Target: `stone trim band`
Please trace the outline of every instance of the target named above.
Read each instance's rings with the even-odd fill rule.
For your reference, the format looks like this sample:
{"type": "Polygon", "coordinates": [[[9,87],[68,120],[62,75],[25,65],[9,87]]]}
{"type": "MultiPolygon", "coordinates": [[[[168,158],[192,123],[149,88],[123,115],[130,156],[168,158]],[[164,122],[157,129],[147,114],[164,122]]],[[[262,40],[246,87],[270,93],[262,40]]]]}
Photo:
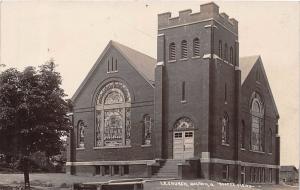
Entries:
{"type": "MultiPolygon", "coordinates": [[[[79,162],[66,162],[66,166],[82,166],[101,165],[151,165],[157,162],[155,161],[157,160],[133,160],[131,161],[99,161],[79,162]]],[[[281,167],[278,165],[263,164],[247,162],[231,160],[228,160],[216,158],[211,158],[209,159],[205,158],[201,158],[200,161],[202,163],[209,163],[226,164],[237,165],[254,167],[258,167],[273,168],[278,169],[281,167]]]]}
{"type": "Polygon", "coordinates": [[[133,165],[131,164],[138,165],[145,165],[143,164],[150,165],[156,163],[156,161],[154,160],[133,160],[129,161],[98,161],[80,162],[66,162],[66,166],[82,166],[99,165],[133,165]]]}

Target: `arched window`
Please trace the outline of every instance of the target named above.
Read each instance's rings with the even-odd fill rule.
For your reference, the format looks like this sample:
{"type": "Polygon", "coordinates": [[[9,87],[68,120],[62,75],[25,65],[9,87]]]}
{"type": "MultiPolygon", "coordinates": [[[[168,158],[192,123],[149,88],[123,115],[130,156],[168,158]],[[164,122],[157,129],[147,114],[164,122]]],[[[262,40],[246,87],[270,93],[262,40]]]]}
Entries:
{"type": "Polygon", "coordinates": [[[229,118],[227,113],[225,112],[223,117],[222,120],[222,144],[229,144],[229,118]]]}
{"type": "Polygon", "coordinates": [[[81,119],[79,122],[78,120],[77,129],[77,147],[80,148],[84,148],[84,144],[85,132],[85,125],[83,121],[81,119]]]}
{"type": "Polygon", "coordinates": [[[182,83],[181,91],[182,89],[181,93],[182,91],[181,97],[181,101],[186,101],[186,84],[184,80],[182,83]]]}
{"type": "Polygon", "coordinates": [[[228,60],[228,47],[226,42],[225,44],[224,57],[225,60],[228,60]]]}
{"type": "Polygon", "coordinates": [[[245,123],[243,119],[242,121],[241,136],[241,148],[245,148],[245,129],[246,131],[245,127],[245,123]]]}
{"type": "Polygon", "coordinates": [[[263,104],[259,95],[255,92],[256,93],[253,93],[251,100],[251,106],[250,110],[251,114],[251,149],[255,151],[263,151],[263,135],[264,115],[264,108],[263,104]]]}
{"type": "Polygon", "coordinates": [[[172,42],[171,44],[170,42],[169,49],[169,60],[175,60],[176,54],[176,47],[174,42],[172,42]]]}
{"type": "Polygon", "coordinates": [[[95,107],[96,113],[95,146],[98,147],[104,146],[109,147],[123,146],[130,145],[130,137],[131,121],[130,116],[131,100],[128,88],[122,83],[117,81],[114,81],[107,84],[102,88],[98,94],[95,107]]]}
{"type": "Polygon", "coordinates": [[[271,128],[269,130],[269,140],[268,138],[269,142],[269,153],[272,153],[273,143],[273,134],[271,128]]]}
{"type": "Polygon", "coordinates": [[[112,56],[110,60],[110,58],[108,58],[107,63],[107,73],[110,73],[117,72],[118,68],[118,66],[117,59],[114,59],[112,56]]]}
{"type": "Polygon", "coordinates": [[[223,56],[222,58],[222,50],[223,52],[222,47],[222,42],[223,41],[219,40],[219,56],[222,60],[223,56]]]}
{"type": "Polygon", "coordinates": [[[187,57],[187,52],[188,54],[187,49],[187,41],[185,40],[184,39],[181,43],[181,57],[182,59],[186,59],[187,57]]]}
{"type": "Polygon", "coordinates": [[[145,145],[149,145],[151,144],[152,134],[153,121],[151,117],[149,115],[145,115],[143,119],[144,135],[143,144],[145,145]]]}
{"type": "Polygon", "coordinates": [[[186,117],[181,117],[183,118],[178,119],[175,124],[174,128],[176,129],[174,130],[185,130],[194,129],[194,125],[192,120],[190,118],[186,117]]]}
{"type": "Polygon", "coordinates": [[[224,91],[224,102],[227,103],[227,84],[225,82],[224,91]]]}
{"type": "Polygon", "coordinates": [[[230,47],[230,59],[229,61],[232,65],[233,63],[233,49],[234,48],[230,47]]]}
{"type": "Polygon", "coordinates": [[[193,41],[193,56],[196,57],[196,56],[200,56],[200,45],[199,38],[195,38],[193,41]]]}

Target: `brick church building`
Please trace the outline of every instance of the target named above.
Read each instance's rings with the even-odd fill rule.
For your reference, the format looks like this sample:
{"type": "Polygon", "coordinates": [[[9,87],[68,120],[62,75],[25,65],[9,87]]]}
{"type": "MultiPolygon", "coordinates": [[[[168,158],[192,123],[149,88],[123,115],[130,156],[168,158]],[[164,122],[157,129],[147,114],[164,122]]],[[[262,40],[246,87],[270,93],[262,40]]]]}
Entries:
{"type": "Polygon", "coordinates": [[[179,17],[172,17],[170,12],[158,14],[157,59],[148,56],[114,41],[110,41],[72,98],[74,105],[73,116],[74,130],[70,137],[68,153],[67,171],[76,175],[100,175],[150,177],[202,178],[226,182],[247,183],[279,183],[279,149],[278,122],[279,116],[262,61],[260,56],[239,57],[238,22],[224,13],[219,13],[219,8],[214,2],[200,5],[200,12],[194,13],[190,10],[179,11],[179,17]]]}

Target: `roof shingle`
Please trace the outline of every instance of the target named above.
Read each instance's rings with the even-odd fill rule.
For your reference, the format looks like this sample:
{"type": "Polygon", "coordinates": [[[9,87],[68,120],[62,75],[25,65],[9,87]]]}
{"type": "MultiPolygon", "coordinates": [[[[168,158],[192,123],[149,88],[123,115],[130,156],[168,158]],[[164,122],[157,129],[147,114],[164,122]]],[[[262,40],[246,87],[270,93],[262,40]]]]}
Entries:
{"type": "Polygon", "coordinates": [[[147,55],[135,50],[131,48],[114,41],[112,41],[112,45],[120,51],[121,53],[128,61],[140,74],[144,76],[145,80],[146,78],[152,85],[154,82],[154,74],[156,62],[156,59],[153,58],[147,55]]]}

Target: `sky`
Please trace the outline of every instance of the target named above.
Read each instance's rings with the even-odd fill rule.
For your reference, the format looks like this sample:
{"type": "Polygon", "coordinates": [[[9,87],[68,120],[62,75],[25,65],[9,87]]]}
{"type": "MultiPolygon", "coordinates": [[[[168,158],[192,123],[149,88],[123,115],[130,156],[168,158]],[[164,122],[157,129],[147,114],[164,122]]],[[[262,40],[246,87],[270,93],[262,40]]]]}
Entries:
{"type": "MultiPolygon", "coordinates": [[[[62,88],[71,97],[111,39],[156,58],[157,13],[172,12],[172,16],[177,16],[179,10],[191,9],[195,12],[200,12],[200,5],[209,1],[99,1],[37,1],[13,1],[1,0],[1,30],[0,53],[1,63],[6,65],[6,68],[15,67],[21,70],[28,66],[38,66],[53,58],[63,78],[62,88]]],[[[279,126],[279,133],[281,140],[281,165],[294,165],[299,168],[299,82],[300,6],[300,2],[263,2],[257,1],[253,2],[241,1],[214,1],[220,8],[220,12],[224,12],[239,21],[239,32],[240,56],[261,55],[274,98],[280,115],[279,126]]]]}

